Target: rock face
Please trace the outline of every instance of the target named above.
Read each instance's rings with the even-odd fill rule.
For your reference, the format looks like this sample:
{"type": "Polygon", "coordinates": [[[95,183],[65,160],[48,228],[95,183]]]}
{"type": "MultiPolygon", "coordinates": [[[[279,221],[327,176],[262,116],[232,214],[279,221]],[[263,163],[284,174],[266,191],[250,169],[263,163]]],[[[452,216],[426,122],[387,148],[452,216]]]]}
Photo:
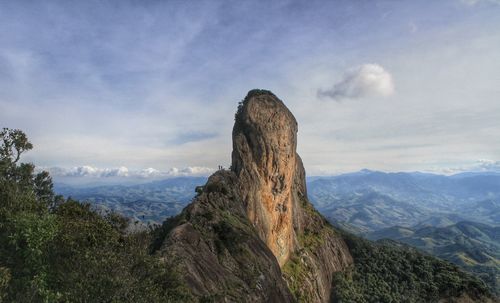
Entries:
{"type": "Polygon", "coordinates": [[[294,182],[295,173],[300,160],[296,153],[297,131],[297,122],[291,113],[282,102],[272,94],[260,94],[255,93],[249,95],[238,110],[233,131],[232,169],[239,178],[243,201],[246,208],[247,216],[258,231],[259,235],[275,255],[280,265],[284,264],[296,248],[296,237],[293,225],[293,207],[296,203],[296,195],[297,189],[294,182]]]}
{"type": "Polygon", "coordinates": [[[161,253],[166,262],[174,262],[184,274],[185,281],[196,297],[226,302],[329,302],[334,272],[343,270],[352,263],[352,258],[342,238],[312,206],[307,199],[304,170],[301,159],[296,152],[298,123],[280,99],[268,91],[252,90],[239,105],[233,130],[232,166],[230,171],[219,171],[210,177],[203,190],[179,216],[163,224],[161,253]]]}
{"type": "Polygon", "coordinates": [[[274,255],[260,238],[246,216],[246,211],[240,198],[239,183],[235,174],[229,171],[219,171],[210,177],[203,189],[203,192],[196,197],[193,203],[186,207],[180,215],[164,223],[163,227],[164,239],[159,253],[165,260],[178,267],[179,272],[183,274],[187,285],[195,297],[211,302],[293,302],[293,298],[282,276],[280,268],[274,255]]]}

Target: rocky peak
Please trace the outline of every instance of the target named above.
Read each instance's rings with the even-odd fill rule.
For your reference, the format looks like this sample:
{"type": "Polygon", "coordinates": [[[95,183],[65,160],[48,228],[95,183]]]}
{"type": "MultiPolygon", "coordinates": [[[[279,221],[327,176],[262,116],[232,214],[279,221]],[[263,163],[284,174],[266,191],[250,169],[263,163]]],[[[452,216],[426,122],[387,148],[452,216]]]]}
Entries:
{"type": "Polygon", "coordinates": [[[293,224],[294,176],[296,175],[297,163],[296,147],[297,143],[297,123],[294,117],[282,101],[269,91],[257,90],[251,90],[240,105],[236,114],[235,124],[233,130],[232,170],[236,173],[240,181],[242,197],[248,217],[258,232],[261,238],[271,250],[276,257],[280,265],[284,264],[294,250],[296,241],[293,224]]]}
{"type": "Polygon", "coordinates": [[[221,302],[329,302],[331,294],[334,273],[343,270],[352,263],[352,258],[344,241],[308,201],[306,192],[305,173],[300,157],[296,154],[297,136],[297,121],[281,100],[269,91],[252,90],[240,104],[237,111],[233,131],[232,165],[230,171],[221,170],[212,175],[193,201],[180,215],[163,224],[163,240],[160,250],[166,261],[175,262],[193,294],[199,298],[221,302]]]}

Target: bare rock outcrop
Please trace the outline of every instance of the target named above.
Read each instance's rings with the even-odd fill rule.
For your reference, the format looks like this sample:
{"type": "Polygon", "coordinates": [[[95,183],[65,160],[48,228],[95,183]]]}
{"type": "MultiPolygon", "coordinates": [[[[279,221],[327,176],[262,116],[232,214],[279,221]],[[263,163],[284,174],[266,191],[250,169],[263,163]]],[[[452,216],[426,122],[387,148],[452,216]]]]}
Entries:
{"type": "Polygon", "coordinates": [[[195,199],[180,215],[165,222],[163,228],[165,238],[160,249],[160,254],[165,260],[175,266],[183,276],[187,285],[194,296],[209,302],[293,302],[293,298],[282,276],[280,268],[273,254],[260,238],[248,219],[240,196],[237,177],[231,171],[219,171],[210,177],[200,194],[195,199]]]}
{"type": "Polygon", "coordinates": [[[250,92],[240,105],[236,114],[233,136],[232,168],[239,180],[240,189],[248,217],[261,237],[276,257],[283,270],[288,283],[295,296],[309,302],[329,302],[333,274],[346,268],[352,261],[348,248],[342,239],[308,201],[305,180],[305,173],[301,159],[296,152],[298,127],[295,118],[282,101],[269,91],[255,90],[250,92]]]}
{"type": "Polygon", "coordinates": [[[294,117],[281,100],[269,91],[252,90],[238,106],[233,131],[233,146],[231,170],[218,172],[211,176],[202,191],[180,215],[164,223],[163,240],[160,251],[166,262],[174,262],[183,274],[187,284],[195,296],[222,302],[293,302],[297,300],[305,302],[329,302],[334,272],[343,270],[353,262],[345,242],[308,201],[305,180],[305,172],[300,158],[296,152],[298,126],[294,117]]]}
{"type": "Polygon", "coordinates": [[[250,94],[239,107],[236,116],[233,135],[232,169],[238,177],[244,203],[248,217],[256,228],[260,236],[275,255],[282,266],[294,251],[296,246],[296,237],[293,225],[293,209],[296,189],[294,182],[295,173],[299,159],[296,153],[297,135],[297,122],[283,102],[270,93],[261,93],[255,92],[250,94]]]}

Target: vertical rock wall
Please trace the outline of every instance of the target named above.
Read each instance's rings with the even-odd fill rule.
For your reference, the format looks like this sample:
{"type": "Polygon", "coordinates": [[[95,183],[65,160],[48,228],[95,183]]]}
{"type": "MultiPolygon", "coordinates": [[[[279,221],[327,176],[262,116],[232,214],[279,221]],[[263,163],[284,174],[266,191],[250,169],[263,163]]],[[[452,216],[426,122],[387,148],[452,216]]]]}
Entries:
{"type": "Polygon", "coordinates": [[[297,122],[291,113],[280,100],[271,94],[248,96],[237,112],[233,135],[232,169],[238,177],[248,217],[256,228],[260,236],[275,255],[280,265],[284,264],[289,258],[295,247],[295,234],[293,226],[293,221],[294,189],[294,179],[297,161],[296,149],[297,139],[297,122]]]}

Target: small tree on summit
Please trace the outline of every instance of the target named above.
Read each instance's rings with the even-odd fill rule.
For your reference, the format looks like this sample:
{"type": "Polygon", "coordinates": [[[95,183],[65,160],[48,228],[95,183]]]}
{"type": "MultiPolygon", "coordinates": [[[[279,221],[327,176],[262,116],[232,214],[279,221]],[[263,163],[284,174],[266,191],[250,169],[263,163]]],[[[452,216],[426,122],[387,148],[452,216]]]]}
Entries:
{"type": "Polygon", "coordinates": [[[0,135],[2,141],[2,145],[0,147],[0,158],[2,162],[6,161],[10,162],[14,164],[18,162],[22,153],[26,151],[30,150],[34,147],[29,141],[25,133],[17,129],[13,129],[3,128],[0,135]]]}

